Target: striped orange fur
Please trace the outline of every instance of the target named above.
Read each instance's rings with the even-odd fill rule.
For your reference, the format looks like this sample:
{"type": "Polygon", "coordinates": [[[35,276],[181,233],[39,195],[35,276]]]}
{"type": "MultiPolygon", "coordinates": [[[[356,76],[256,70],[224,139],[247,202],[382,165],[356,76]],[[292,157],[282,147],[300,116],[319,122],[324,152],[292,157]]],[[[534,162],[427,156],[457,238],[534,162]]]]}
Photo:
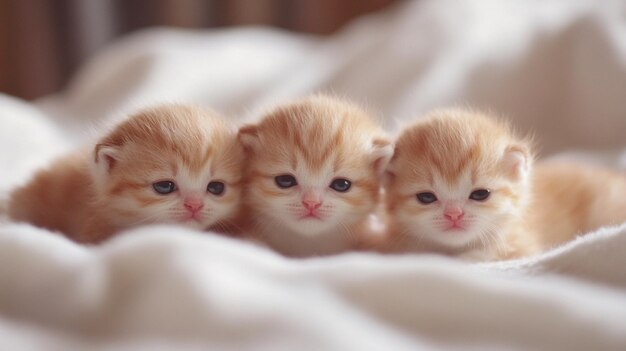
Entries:
{"type": "Polygon", "coordinates": [[[388,169],[389,176],[386,201],[389,224],[389,234],[385,250],[434,252],[480,260],[505,259],[533,254],[570,240],[577,234],[584,233],[602,226],[626,221],[626,201],[623,196],[613,196],[613,192],[626,194],[626,178],[622,175],[585,166],[540,162],[534,165],[530,142],[515,136],[510,127],[502,121],[475,111],[449,109],[432,112],[404,130],[397,140],[395,152],[388,169]],[[471,193],[485,188],[491,193],[487,199],[479,201],[471,198],[471,193]],[[434,194],[437,199],[431,203],[422,203],[417,196],[426,192],[434,194]],[[446,213],[451,208],[460,209],[463,213],[452,216],[446,213]]]}
{"type": "Polygon", "coordinates": [[[79,242],[93,243],[101,241],[123,229],[141,224],[158,223],[176,223],[201,229],[223,225],[232,218],[240,203],[243,149],[236,139],[236,131],[213,111],[185,105],[166,105],[140,111],[117,126],[97,143],[92,152],[71,155],[56,161],[47,169],[41,171],[27,184],[12,193],[9,205],[10,217],[53,230],[59,231],[79,242]],[[168,194],[158,194],[152,184],[159,181],[172,181],[176,186],[176,190],[168,194]],[[212,181],[224,182],[225,190],[218,196],[207,191],[207,184],[212,181]],[[195,201],[193,218],[189,218],[185,205],[191,197],[195,201]]]}
{"type": "Polygon", "coordinates": [[[280,106],[266,114],[258,124],[245,126],[240,129],[239,137],[247,149],[248,159],[245,181],[246,191],[244,198],[248,214],[252,222],[251,229],[259,239],[284,254],[292,256],[322,255],[339,252],[353,248],[359,240],[360,227],[374,208],[379,198],[381,175],[392,153],[391,144],[379,125],[363,110],[355,105],[335,98],[317,95],[280,106]],[[282,175],[291,176],[297,184],[287,188],[281,188],[275,178],[282,175]],[[352,184],[346,192],[338,191],[331,187],[334,181],[342,182],[348,180],[352,184]],[[308,208],[306,202],[309,197],[318,208],[308,208]]]}

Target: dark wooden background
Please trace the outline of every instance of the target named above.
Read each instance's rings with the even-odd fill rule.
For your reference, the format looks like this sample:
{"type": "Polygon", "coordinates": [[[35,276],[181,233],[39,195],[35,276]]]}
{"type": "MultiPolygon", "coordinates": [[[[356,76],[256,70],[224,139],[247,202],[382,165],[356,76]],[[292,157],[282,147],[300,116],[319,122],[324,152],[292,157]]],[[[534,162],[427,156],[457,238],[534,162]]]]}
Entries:
{"type": "Polygon", "coordinates": [[[0,0],[0,92],[26,99],[33,99],[60,90],[79,65],[102,46],[119,36],[137,29],[153,26],[171,26],[191,28],[204,28],[241,25],[269,25],[296,31],[325,35],[334,32],[351,19],[360,15],[381,9],[395,0],[0,0]]]}

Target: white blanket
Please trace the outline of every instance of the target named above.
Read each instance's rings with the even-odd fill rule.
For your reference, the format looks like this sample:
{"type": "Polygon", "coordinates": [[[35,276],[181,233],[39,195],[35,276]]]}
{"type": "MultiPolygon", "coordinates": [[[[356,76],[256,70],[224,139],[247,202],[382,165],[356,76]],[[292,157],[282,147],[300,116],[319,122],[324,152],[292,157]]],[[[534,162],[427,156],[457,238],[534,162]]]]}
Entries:
{"type": "MultiPolygon", "coordinates": [[[[287,259],[248,243],[177,227],[157,226],[134,229],[97,248],[82,247],[45,230],[6,221],[0,224],[0,350],[411,350],[428,349],[457,350],[511,349],[548,350],[626,350],[626,226],[600,229],[539,257],[501,263],[469,264],[430,255],[385,256],[357,253],[305,260],[287,259]]],[[[390,132],[432,107],[455,104],[491,109],[510,116],[522,131],[533,131],[544,154],[567,151],[587,151],[560,155],[620,167],[619,151],[626,146],[626,6],[625,2],[561,1],[422,1],[404,2],[379,14],[358,20],[330,38],[309,37],[260,28],[194,32],[163,29],[140,33],[119,41],[92,59],[63,93],[30,104],[0,95],[0,197],[28,178],[34,170],[71,148],[90,143],[107,125],[140,106],[166,101],[193,102],[210,106],[241,120],[248,120],[270,104],[315,91],[333,92],[354,99],[379,112],[390,132]]]]}

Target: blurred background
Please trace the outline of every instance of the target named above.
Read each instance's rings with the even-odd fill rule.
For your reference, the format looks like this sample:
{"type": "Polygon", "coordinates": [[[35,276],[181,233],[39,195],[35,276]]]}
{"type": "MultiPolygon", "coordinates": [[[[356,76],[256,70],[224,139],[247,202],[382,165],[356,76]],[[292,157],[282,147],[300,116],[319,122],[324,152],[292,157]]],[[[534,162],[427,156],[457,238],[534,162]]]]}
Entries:
{"type": "Polygon", "coordinates": [[[60,90],[80,64],[113,39],[126,33],[150,26],[170,26],[188,28],[205,28],[244,25],[269,25],[293,31],[324,35],[331,34],[355,17],[379,10],[398,0],[174,0],[0,0],[0,92],[26,99],[34,99],[60,90]]]}
{"type": "Polygon", "coordinates": [[[623,149],[626,129],[626,0],[536,1],[496,0],[63,0],[0,0],[0,92],[30,101],[65,130],[79,131],[97,122],[124,116],[142,106],[169,101],[202,104],[241,121],[251,120],[269,106],[313,92],[325,92],[351,99],[380,115],[385,128],[394,134],[405,123],[424,114],[430,109],[446,106],[461,106],[491,111],[511,119],[522,134],[534,134],[543,155],[574,149],[596,150],[623,149]]]}

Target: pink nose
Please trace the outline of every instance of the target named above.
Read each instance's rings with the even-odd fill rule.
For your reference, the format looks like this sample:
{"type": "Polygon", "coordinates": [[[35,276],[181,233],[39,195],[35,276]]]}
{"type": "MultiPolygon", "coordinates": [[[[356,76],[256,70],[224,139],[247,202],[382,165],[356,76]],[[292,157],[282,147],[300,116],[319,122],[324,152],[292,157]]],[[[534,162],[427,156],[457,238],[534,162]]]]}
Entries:
{"type": "Polygon", "coordinates": [[[321,205],[322,204],[318,201],[310,200],[303,200],[302,203],[304,207],[310,211],[314,210],[320,207],[321,205]]]}
{"type": "Polygon", "coordinates": [[[449,209],[445,209],[444,216],[448,219],[452,221],[456,221],[460,219],[464,216],[464,213],[462,209],[458,208],[453,208],[449,209]]]}
{"type": "Polygon", "coordinates": [[[193,213],[197,212],[203,208],[204,206],[203,202],[198,200],[186,200],[184,204],[184,207],[188,210],[193,213]]]}

